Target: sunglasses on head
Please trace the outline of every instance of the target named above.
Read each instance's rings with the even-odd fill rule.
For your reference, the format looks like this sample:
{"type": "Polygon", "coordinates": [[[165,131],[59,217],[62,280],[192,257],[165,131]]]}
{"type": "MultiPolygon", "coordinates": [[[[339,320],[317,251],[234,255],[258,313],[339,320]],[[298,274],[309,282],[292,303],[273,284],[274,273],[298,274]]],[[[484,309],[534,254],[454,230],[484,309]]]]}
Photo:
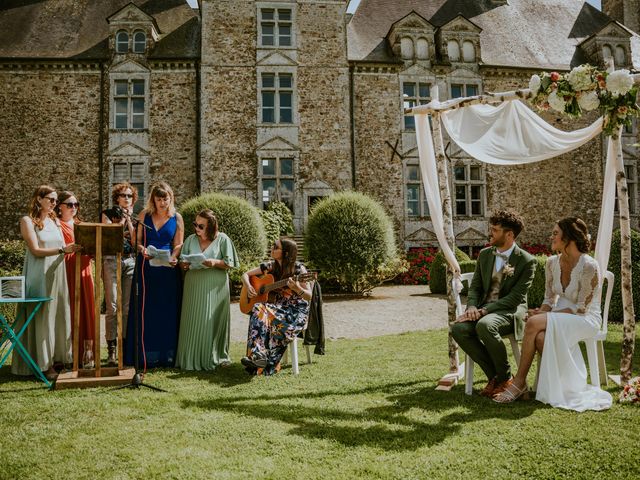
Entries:
{"type": "Polygon", "coordinates": [[[133,194],[119,193],[118,196],[120,197],[129,198],[133,198],[133,194]]]}
{"type": "Polygon", "coordinates": [[[64,205],[68,207],[69,208],[78,208],[80,207],[80,203],[78,202],[63,202],[62,205],[64,205]]]}
{"type": "Polygon", "coordinates": [[[205,224],[201,224],[194,222],[193,221],[193,225],[195,229],[205,229],[206,225],[205,224]]]}

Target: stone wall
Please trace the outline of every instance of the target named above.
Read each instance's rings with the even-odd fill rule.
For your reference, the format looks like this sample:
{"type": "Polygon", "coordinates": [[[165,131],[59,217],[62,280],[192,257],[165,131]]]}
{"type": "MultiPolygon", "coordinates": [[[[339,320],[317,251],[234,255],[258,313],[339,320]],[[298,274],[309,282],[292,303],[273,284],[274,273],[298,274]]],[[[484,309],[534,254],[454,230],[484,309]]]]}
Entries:
{"type": "Polygon", "coordinates": [[[17,224],[19,218],[26,213],[29,200],[36,187],[41,184],[50,184],[56,188],[73,190],[82,204],[82,212],[86,220],[95,221],[99,210],[97,180],[99,169],[98,155],[100,98],[100,72],[97,66],[65,66],[41,65],[11,66],[0,67],[0,103],[2,110],[0,117],[0,170],[2,177],[0,184],[0,214],[3,220],[0,224],[0,238],[13,238],[19,235],[17,224]]]}
{"type": "Polygon", "coordinates": [[[172,186],[178,204],[196,194],[197,116],[196,74],[195,68],[181,70],[159,69],[152,70],[150,91],[151,99],[149,115],[150,145],[151,162],[149,166],[150,181],[165,180],[172,186]]]}
{"type": "Polygon", "coordinates": [[[202,29],[201,106],[201,133],[202,192],[216,190],[235,181],[240,182],[251,191],[257,191],[256,175],[257,167],[255,153],[256,139],[257,100],[255,67],[256,23],[256,9],[254,1],[232,0],[206,1],[202,5],[202,29]]]}
{"type": "MultiPolygon", "coordinates": [[[[395,145],[401,134],[402,110],[400,98],[398,75],[395,71],[363,71],[354,73],[355,111],[355,119],[357,190],[370,194],[382,202],[394,221],[399,238],[403,238],[403,229],[405,212],[402,161],[392,150],[386,142],[395,145]]],[[[402,152],[402,146],[399,142],[397,150],[402,152]]]]}

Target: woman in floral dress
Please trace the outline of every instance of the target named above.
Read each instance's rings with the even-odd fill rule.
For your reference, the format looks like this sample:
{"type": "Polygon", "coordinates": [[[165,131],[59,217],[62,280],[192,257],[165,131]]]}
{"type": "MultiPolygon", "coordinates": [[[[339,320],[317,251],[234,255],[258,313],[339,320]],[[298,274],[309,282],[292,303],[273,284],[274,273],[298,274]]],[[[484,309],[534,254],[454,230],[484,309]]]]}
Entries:
{"type": "Polygon", "coordinates": [[[271,375],[279,371],[281,359],[288,345],[306,326],[312,292],[312,283],[299,282],[290,277],[306,273],[306,268],[301,264],[296,262],[297,246],[293,240],[282,237],[275,241],[271,249],[272,260],[243,274],[242,279],[250,298],[256,297],[257,293],[250,283],[250,277],[268,273],[274,276],[275,282],[289,277],[286,287],[274,291],[267,302],[255,304],[250,315],[247,346],[247,356],[240,360],[250,374],[258,374],[271,375]]]}

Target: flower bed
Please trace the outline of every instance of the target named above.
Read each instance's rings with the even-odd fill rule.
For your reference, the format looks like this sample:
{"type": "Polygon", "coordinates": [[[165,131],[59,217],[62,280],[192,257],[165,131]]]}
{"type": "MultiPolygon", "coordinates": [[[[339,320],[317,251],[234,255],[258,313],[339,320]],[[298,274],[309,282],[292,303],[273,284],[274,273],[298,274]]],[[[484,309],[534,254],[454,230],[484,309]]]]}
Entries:
{"type": "Polygon", "coordinates": [[[436,247],[411,247],[407,253],[407,260],[410,265],[409,270],[396,277],[396,283],[404,285],[426,285],[429,283],[430,275],[429,271],[432,263],[438,250],[436,247]]]}

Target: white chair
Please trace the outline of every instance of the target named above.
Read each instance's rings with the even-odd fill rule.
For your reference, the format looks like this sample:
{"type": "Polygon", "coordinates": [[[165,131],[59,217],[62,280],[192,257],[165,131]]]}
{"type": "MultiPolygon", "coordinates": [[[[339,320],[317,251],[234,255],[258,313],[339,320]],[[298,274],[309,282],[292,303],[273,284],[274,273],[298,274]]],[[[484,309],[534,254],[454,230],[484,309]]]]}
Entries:
{"type": "MultiPolygon", "coordinates": [[[[465,352],[465,395],[472,395],[473,379],[474,361],[465,352]]],[[[503,338],[509,339],[516,362],[516,365],[519,365],[520,359],[520,350],[514,334],[510,334],[503,338]]],[[[460,297],[456,289],[455,279],[453,279],[452,287],[455,293],[456,301],[456,317],[460,316],[464,311],[460,297]]],[[[460,280],[467,283],[470,287],[474,274],[474,272],[460,274],[461,276],[460,280]]]]}
{"type": "Polygon", "coordinates": [[[613,287],[615,278],[611,271],[605,271],[602,288],[605,280],[607,284],[607,290],[604,307],[602,311],[602,322],[600,330],[592,337],[584,340],[587,354],[590,374],[591,384],[595,386],[607,385],[607,378],[606,365],[604,353],[604,341],[606,340],[608,325],[608,319],[610,303],[613,291],[613,287]]]}
{"type": "MultiPolygon", "coordinates": [[[[292,354],[291,357],[291,361],[292,373],[295,375],[299,374],[298,355],[298,336],[296,336],[293,342],[290,343],[282,358],[281,363],[286,364],[288,361],[288,353],[290,347],[292,354]]],[[[307,363],[310,364],[312,363],[311,354],[309,345],[305,345],[306,352],[307,356],[307,363]]]]}

